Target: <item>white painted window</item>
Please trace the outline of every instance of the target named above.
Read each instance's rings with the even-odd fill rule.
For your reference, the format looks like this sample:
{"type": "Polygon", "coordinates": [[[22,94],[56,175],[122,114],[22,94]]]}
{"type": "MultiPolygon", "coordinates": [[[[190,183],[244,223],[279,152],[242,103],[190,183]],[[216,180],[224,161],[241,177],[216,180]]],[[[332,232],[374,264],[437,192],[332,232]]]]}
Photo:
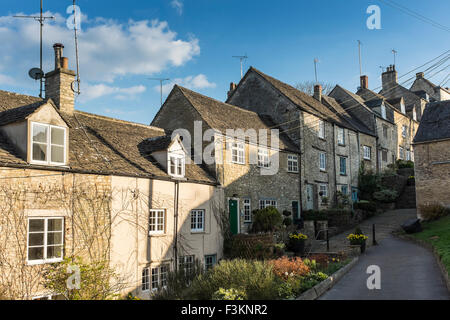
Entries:
{"type": "Polygon", "coordinates": [[[410,150],[406,150],[406,159],[407,161],[411,161],[411,154],[410,150]]]}
{"type": "Polygon", "coordinates": [[[249,199],[244,199],[243,202],[244,218],[244,222],[250,222],[252,221],[251,208],[251,200],[249,199]]]}
{"type": "Polygon", "coordinates": [[[191,232],[203,232],[204,230],[204,224],[205,214],[205,210],[201,209],[202,210],[197,209],[191,211],[191,232]]]}
{"type": "Polygon", "coordinates": [[[404,152],[404,148],[400,147],[399,148],[399,159],[403,160],[405,157],[404,152]]]}
{"type": "Polygon", "coordinates": [[[179,270],[184,270],[185,274],[187,275],[192,273],[194,269],[194,265],[195,257],[194,255],[191,255],[187,256],[183,256],[179,257],[179,270]]]}
{"type": "Polygon", "coordinates": [[[156,291],[160,288],[165,288],[167,285],[167,277],[169,270],[169,265],[167,264],[162,264],[161,266],[152,268],[151,271],[151,289],[152,291],[156,291]]]}
{"type": "Polygon", "coordinates": [[[326,153],[321,152],[320,154],[319,152],[319,169],[322,171],[326,171],[326,153]]]}
{"type": "Polygon", "coordinates": [[[258,167],[268,168],[270,166],[269,153],[268,149],[266,148],[258,148],[258,167]]]}
{"type": "Polygon", "coordinates": [[[50,263],[62,261],[63,257],[64,226],[64,218],[56,218],[52,217],[38,218],[28,218],[28,237],[27,258],[28,264],[35,264],[50,263]]]}
{"type": "Polygon", "coordinates": [[[318,188],[319,193],[319,196],[324,197],[328,197],[328,185],[326,184],[319,184],[319,190],[318,188]]]}
{"type": "Polygon", "coordinates": [[[147,267],[142,270],[142,276],[141,291],[149,291],[150,289],[150,269],[147,267]]]}
{"type": "Polygon", "coordinates": [[[338,144],[341,145],[345,145],[345,129],[343,128],[338,127],[338,144]]]}
{"type": "Polygon", "coordinates": [[[386,108],[384,104],[385,103],[382,103],[381,108],[381,115],[383,119],[386,119],[386,108]]]}
{"type": "Polygon", "coordinates": [[[259,209],[263,209],[271,206],[276,208],[277,206],[277,202],[278,201],[269,199],[265,199],[263,200],[259,200],[259,209]]]}
{"type": "Polygon", "coordinates": [[[44,124],[36,123],[32,122],[31,125],[32,134],[31,141],[31,162],[38,164],[63,165],[66,163],[66,128],[44,124]]]}
{"type": "Polygon", "coordinates": [[[288,161],[287,165],[288,169],[288,172],[292,172],[295,173],[299,172],[298,160],[298,156],[296,155],[288,155],[288,161]]]}
{"type": "Polygon", "coordinates": [[[371,147],[367,146],[363,146],[363,158],[366,160],[371,160],[371,147]]]}
{"type": "Polygon", "coordinates": [[[184,155],[176,154],[169,154],[169,158],[168,171],[171,176],[178,177],[184,177],[185,175],[185,157],[184,155]]]}
{"type": "Polygon", "coordinates": [[[406,125],[402,125],[402,137],[405,138],[406,138],[407,134],[407,129],[408,129],[406,125]]]}
{"type": "Polygon", "coordinates": [[[401,109],[401,111],[403,114],[407,114],[406,113],[405,105],[402,101],[400,105],[401,109]]]}
{"type": "Polygon", "coordinates": [[[231,144],[232,158],[232,162],[234,163],[241,164],[245,164],[245,147],[244,143],[239,142],[235,142],[231,144]]]}
{"type": "Polygon", "coordinates": [[[149,219],[149,234],[151,235],[160,234],[164,234],[165,230],[165,210],[161,209],[152,209],[150,210],[149,219]]]}
{"type": "Polygon", "coordinates": [[[205,255],[205,270],[207,271],[215,266],[217,258],[217,255],[215,254],[213,255],[205,255]]]}
{"type": "Polygon", "coordinates": [[[324,139],[325,139],[325,122],[323,120],[319,120],[318,129],[318,137],[324,139]]]}

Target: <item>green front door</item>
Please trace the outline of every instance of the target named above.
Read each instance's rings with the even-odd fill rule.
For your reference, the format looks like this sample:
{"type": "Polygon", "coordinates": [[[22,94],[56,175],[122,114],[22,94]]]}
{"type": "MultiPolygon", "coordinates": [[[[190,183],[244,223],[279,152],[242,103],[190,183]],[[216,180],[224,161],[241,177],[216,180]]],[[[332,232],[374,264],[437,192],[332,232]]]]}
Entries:
{"type": "Polygon", "coordinates": [[[230,222],[230,226],[232,234],[238,234],[239,230],[238,225],[239,222],[238,217],[238,201],[236,200],[230,199],[229,202],[229,208],[230,222]]]}

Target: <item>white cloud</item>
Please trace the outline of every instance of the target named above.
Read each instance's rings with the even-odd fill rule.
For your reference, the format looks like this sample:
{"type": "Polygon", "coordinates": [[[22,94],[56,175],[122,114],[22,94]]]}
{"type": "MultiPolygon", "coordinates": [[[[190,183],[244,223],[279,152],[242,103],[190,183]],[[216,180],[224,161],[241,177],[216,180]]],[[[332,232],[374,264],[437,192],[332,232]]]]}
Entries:
{"type": "Polygon", "coordinates": [[[105,96],[114,96],[114,98],[121,100],[125,100],[134,98],[137,95],[142,93],[146,91],[146,87],[142,85],[135,86],[126,88],[115,87],[102,84],[97,84],[95,85],[88,85],[82,88],[82,93],[79,97],[80,101],[83,102],[99,98],[105,96]]]}
{"type": "Polygon", "coordinates": [[[171,2],[171,6],[176,9],[177,13],[180,15],[182,15],[183,11],[184,4],[183,4],[182,0],[172,0],[171,2]]]}
{"type": "MultiPolygon", "coordinates": [[[[194,90],[195,89],[200,89],[215,88],[216,84],[208,81],[207,77],[203,74],[200,74],[196,76],[190,76],[183,78],[178,78],[171,81],[163,86],[163,94],[168,94],[172,89],[175,84],[194,90]]],[[[154,86],[156,91],[160,92],[160,86],[154,86]]]]}
{"type": "Polygon", "coordinates": [[[15,84],[15,80],[11,77],[7,75],[1,74],[0,75],[0,85],[13,85],[15,84]]]}
{"type": "MultiPolygon", "coordinates": [[[[80,73],[82,81],[93,82],[114,82],[117,78],[132,75],[149,75],[161,72],[169,67],[175,67],[182,66],[200,53],[199,40],[191,36],[186,39],[180,39],[176,33],[169,28],[167,22],[156,20],[130,21],[123,23],[104,18],[86,19],[82,25],[82,31],[79,35],[80,73]]],[[[15,19],[11,16],[1,16],[0,21],[0,67],[2,73],[15,78],[20,82],[28,78],[27,73],[30,68],[39,66],[39,24],[30,19],[15,19]]],[[[75,56],[73,32],[66,27],[66,17],[46,11],[45,15],[54,15],[56,19],[47,23],[44,30],[44,71],[48,72],[53,69],[53,43],[60,42],[65,45],[64,55],[68,57],[70,66],[74,70],[75,62],[75,56]]]]}

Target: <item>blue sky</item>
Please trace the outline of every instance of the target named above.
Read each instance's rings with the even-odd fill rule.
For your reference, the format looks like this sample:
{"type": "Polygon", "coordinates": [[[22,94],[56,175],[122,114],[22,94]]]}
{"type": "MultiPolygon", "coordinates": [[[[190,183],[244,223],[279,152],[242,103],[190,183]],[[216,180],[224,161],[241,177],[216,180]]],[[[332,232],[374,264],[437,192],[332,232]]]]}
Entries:
{"type": "MultiPolygon", "coordinates": [[[[77,99],[77,109],[142,123],[150,123],[159,108],[159,84],[147,78],[160,77],[173,79],[164,88],[164,98],[174,82],[223,101],[231,81],[238,82],[240,78],[239,61],[231,56],[248,54],[245,69],[252,66],[289,84],[314,79],[314,58],[319,58],[318,71],[319,80],[340,85],[354,92],[359,83],[357,39],[362,42],[363,73],[369,75],[369,88],[380,86],[380,67],[393,63],[392,48],[397,50],[397,69],[401,75],[450,49],[450,33],[419,20],[378,0],[291,1],[247,0],[154,0],[150,1],[134,0],[77,0],[82,12],[82,32],[80,36],[80,70],[83,92],[77,99]],[[381,10],[381,30],[369,30],[365,24],[369,15],[365,12],[369,5],[378,5],[381,10]]],[[[39,10],[39,0],[2,0],[0,13],[0,89],[38,95],[38,84],[27,77],[27,70],[39,64],[39,30],[37,22],[10,18],[15,14],[36,14],[39,10]]],[[[69,57],[72,70],[75,62],[72,33],[64,23],[70,15],[65,9],[73,2],[68,0],[44,0],[45,11],[58,17],[45,28],[44,71],[52,70],[52,44],[59,41],[66,45],[65,55],[69,57]]],[[[398,3],[444,25],[448,24],[449,0],[416,1],[394,0],[398,3]]],[[[430,79],[438,84],[449,72],[448,68],[430,79]]]]}

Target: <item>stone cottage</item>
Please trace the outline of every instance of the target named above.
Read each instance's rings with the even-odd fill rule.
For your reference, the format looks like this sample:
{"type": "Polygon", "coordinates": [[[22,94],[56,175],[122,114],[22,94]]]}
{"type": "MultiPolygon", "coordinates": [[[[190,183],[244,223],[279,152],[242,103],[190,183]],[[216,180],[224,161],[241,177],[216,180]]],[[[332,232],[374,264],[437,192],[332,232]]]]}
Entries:
{"type": "Polygon", "coordinates": [[[450,100],[450,93],[449,89],[434,84],[430,80],[426,79],[423,72],[418,72],[420,73],[416,73],[416,78],[411,86],[410,91],[414,92],[415,94],[425,98],[431,102],[440,101],[450,100]]]}
{"type": "Polygon", "coordinates": [[[46,95],[43,99],[0,90],[0,222],[0,295],[7,298],[22,299],[55,299],[59,297],[58,292],[51,292],[42,286],[42,271],[50,263],[59,262],[68,257],[81,257],[88,261],[107,261],[121,279],[117,286],[118,294],[131,292],[143,298],[150,298],[153,292],[166,284],[168,271],[175,268],[191,268],[197,259],[207,268],[213,266],[222,256],[223,239],[219,221],[223,212],[223,193],[212,176],[199,165],[189,162],[188,153],[182,146],[180,138],[168,136],[163,129],[74,110],[74,96],[71,85],[74,80],[74,72],[69,70],[67,60],[61,60],[63,45],[57,44],[55,48],[55,69],[46,75],[46,95]]]}
{"type": "Polygon", "coordinates": [[[291,213],[293,220],[300,219],[300,184],[299,175],[301,163],[298,149],[288,136],[282,133],[276,139],[276,132],[277,126],[269,116],[261,116],[254,112],[215,100],[177,85],[176,84],[151,124],[169,131],[178,132],[182,135],[186,149],[193,149],[194,158],[204,159],[211,174],[217,179],[224,191],[232,234],[247,232],[252,225],[252,211],[270,206],[276,207],[280,212],[287,211],[291,213]],[[210,160],[206,161],[209,156],[210,160]]]}
{"type": "Polygon", "coordinates": [[[236,88],[232,85],[227,102],[255,112],[260,115],[268,115],[295,144],[301,150],[300,171],[302,209],[307,210],[328,208],[336,203],[338,196],[338,191],[356,201],[358,196],[357,184],[359,167],[363,158],[373,159],[373,155],[370,150],[374,150],[376,143],[375,137],[364,123],[354,118],[340,106],[333,97],[323,95],[320,85],[315,87],[314,96],[310,96],[285,83],[251,67],[236,88]],[[364,158],[362,150],[367,150],[364,158]]]}
{"type": "Polygon", "coordinates": [[[420,219],[421,206],[424,205],[437,203],[450,208],[450,124],[450,100],[445,101],[429,103],[426,107],[416,135],[414,139],[415,164],[416,199],[418,210],[418,215],[420,219]]]}

